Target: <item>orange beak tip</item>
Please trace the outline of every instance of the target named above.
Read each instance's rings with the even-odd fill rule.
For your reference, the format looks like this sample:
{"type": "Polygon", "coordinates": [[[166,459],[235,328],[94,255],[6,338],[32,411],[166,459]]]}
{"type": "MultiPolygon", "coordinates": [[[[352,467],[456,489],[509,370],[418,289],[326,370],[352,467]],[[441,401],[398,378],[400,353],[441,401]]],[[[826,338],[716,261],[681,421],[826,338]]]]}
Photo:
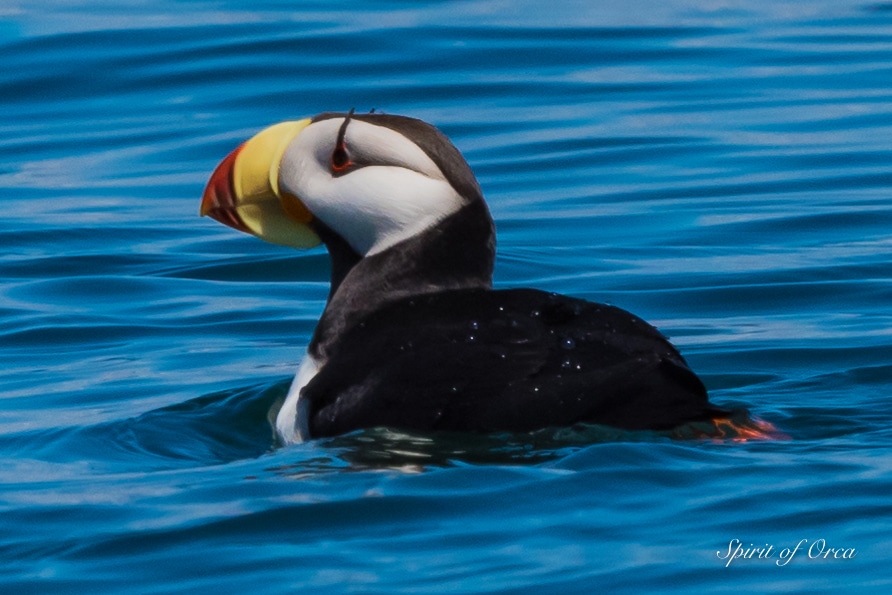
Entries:
{"type": "Polygon", "coordinates": [[[203,194],[199,212],[200,216],[208,216],[223,224],[243,232],[249,232],[236,211],[237,201],[232,182],[232,173],[236,158],[242,147],[240,146],[226,156],[216,168],[210,177],[203,194]]]}

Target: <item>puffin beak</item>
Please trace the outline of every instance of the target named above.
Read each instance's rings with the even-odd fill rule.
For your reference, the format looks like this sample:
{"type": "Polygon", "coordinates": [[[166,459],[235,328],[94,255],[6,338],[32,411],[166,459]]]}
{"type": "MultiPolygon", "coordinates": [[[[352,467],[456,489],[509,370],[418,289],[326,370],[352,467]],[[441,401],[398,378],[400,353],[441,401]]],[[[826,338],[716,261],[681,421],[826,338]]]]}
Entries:
{"type": "Polygon", "coordinates": [[[311,121],[306,119],[277,124],[263,130],[230,153],[215,169],[204,191],[199,215],[210,217],[237,230],[254,235],[271,243],[298,248],[308,248],[321,244],[319,237],[308,225],[314,217],[298,198],[280,190],[278,182],[279,168],[287,147],[311,121]]]}

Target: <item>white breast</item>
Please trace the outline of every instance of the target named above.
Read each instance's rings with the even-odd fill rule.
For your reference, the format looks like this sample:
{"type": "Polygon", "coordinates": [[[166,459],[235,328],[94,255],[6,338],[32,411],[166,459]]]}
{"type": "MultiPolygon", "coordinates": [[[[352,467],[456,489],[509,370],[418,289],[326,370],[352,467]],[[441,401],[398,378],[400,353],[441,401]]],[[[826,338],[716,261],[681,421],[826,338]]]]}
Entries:
{"type": "Polygon", "coordinates": [[[309,439],[309,410],[308,403],[300,400],[300,393],[303,387],[307,385],[319,370],[318,364],[308,353],[302,361],[291,385],[284,403],[277,416],[276,423],[276,430],[280,440],[286,445],[303,442],[309,439]]]}

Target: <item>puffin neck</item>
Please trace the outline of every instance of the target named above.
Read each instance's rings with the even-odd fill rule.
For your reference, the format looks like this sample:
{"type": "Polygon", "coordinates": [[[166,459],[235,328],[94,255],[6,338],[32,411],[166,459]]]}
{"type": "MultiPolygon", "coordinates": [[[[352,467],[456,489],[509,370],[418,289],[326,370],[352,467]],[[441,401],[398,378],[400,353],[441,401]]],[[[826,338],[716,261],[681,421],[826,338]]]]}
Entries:
{"type": "Polygon", "coordinates": [[[330,288],[327,304],[331,302],[347,275],[362,260],[362,256],[353,249],[347,241],[318,219],[314,219],[311,223],[311,227],[319,236],[329,253],[331,265],[330,288]]]}
{"type": "Polygon", "coordinates": [[[327,304],[308,348],[309,353],[322,364],[327,359],[342,334],[369,314],[390,302],[409,297],[454,289],[477,288],[491,288],[495,253],[495,237],[493,223],[485,202],[479,199],[472,201],[434,226],[379,253],[362,258],[345,241],[322,224],[317,231],[330,252],[332,264],[331,288],[327,304]]]}

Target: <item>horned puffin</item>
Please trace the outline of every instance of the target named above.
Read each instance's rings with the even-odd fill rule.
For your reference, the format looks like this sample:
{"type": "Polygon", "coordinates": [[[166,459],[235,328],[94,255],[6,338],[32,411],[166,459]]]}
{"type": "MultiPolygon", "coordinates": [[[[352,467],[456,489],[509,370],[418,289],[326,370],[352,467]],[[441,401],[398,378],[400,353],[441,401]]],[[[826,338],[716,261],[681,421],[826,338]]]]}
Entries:
{"type": "Polygon", "coordinates": [[[626,429],[669,429],[691,422],[727,417],[728,412],[711,404],[704,385],[675,347],[656,328],[620,308],[533,289],[492,289],[495,254],[494,224],[474,174],[458,149],[436,127],[415,118],[381,113],[356,114],[351,111],[276,124],[256,134],[225,157],[212,174],[203,195],[200,213],[236,229],[285,247],[308,248],[324,244],[332,260],[329,298],[276,421],[277,436],[286,444],[380,426],[413,431],[523,432],[584,422],[626,429]]]}

